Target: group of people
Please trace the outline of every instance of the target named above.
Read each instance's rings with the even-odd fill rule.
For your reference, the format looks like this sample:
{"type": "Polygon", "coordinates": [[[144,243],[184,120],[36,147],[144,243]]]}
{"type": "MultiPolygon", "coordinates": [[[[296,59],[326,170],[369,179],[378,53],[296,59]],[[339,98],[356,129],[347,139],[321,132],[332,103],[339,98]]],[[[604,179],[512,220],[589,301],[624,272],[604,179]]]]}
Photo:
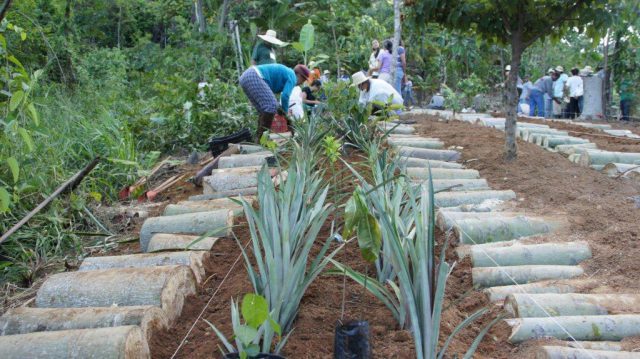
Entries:
{"type": "MultiPolygon", "coordinates": [[[[241,88],[259,114],[258,118],[257,139],[259,140],[264,132],[270,129],[277,114],[283,115],[290,126],[289,118],[298,118],[303,116],[305,111],[313,111],[314,107],[321,105],[319,95],[323,82],[328,81],[330,73],[326,70],[322,75],[316,66],[312,71],[305,64],[298,64],[293,69],[277,63],[274,46],[286,46],[286,43],[278,39],[275,30],[269,30],[264,34],[258,35],[261,40],[255,47],[252,56],[252,66],[241,75],[239,81],[241,88]],[[275,97],[280,94],[280,103],[275,97]]],[[[351,76],[352,86],[357,86],[360,92],[359,103],[363,105],[371,103],[389,103],[397,105],[405,105],[401,93],[404,84],[405,92],[412,101],[411,84],[406,75],[406,60],[404,47],[399,47],[395,80],[391,78],[392,47],[390,41],[385,41],[385,50],[379,50],[378,41],[373,41],[373,48],[376,55],[376,63],[370,62],[368,72],[358,71],[351,76]]]]}
{"type": "MultiPolygon", "coordinates": [[[[527,75],[523,81],[518,77],[519,109],[519,113],[526,113],[524,104],[528,105],[528,115],[549,118],[567,118],[571,119],[579,117],[582,113],[584,100],[584,84],[583,77],[594,76],[593,71],[591,67],[587,66],[581,70],[577,67],[571,68],[570,75],[566,74],[562,66],[557,66],[554,68],[550,68],[545,75],[541,77],[532,83],[527,75]]],[[[595,76],[603,76],[604,72],[599,69],[595,76]]],[[[505,76],[508,76],[510,69],[509,65],[505,70],[505,76]]]]}
{"type": "Polygon", "coordinates": [[[369,58],[367,75],[373,79],[379,79],[384,81],[393,86],[394,89],[403,97],[405,106],[409,107],[414,104],[412,89],[413,85],[406,71],[406,51],[400,39],[395,61],[393,58],[393,44],[391,40],[384,40],[382,49],[378,40],[372,40],[372,52],[369,58]],[[395,77],[392,73],[392,67],[394,60],[396,64],[395,77]]]}

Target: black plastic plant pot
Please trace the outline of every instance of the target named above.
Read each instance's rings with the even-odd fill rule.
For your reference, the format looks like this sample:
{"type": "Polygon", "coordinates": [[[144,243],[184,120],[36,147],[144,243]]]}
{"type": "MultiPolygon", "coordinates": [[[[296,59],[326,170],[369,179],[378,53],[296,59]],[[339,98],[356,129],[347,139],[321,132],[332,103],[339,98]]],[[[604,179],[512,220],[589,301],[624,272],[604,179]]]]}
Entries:
{"type": "MultiPolygon", "coordinates": [[[[248,358],[255,359],[287,359],[284,357],[279,355],[266,353],[259,353],[258,355],[250,357],[248,358]]],[[[239,359],[240,357],[239,353],[228,353],[223,356],[223,359],[239,359]]]]}
{"type": "Polygon", "coordinates": [[[353,321],[343,324],[338,323],[335,328],[334,349],[334,359],[367,359],[371,358],[371,347],[369,338],[370,334],[369,325],[367,321],[353,321]]]}

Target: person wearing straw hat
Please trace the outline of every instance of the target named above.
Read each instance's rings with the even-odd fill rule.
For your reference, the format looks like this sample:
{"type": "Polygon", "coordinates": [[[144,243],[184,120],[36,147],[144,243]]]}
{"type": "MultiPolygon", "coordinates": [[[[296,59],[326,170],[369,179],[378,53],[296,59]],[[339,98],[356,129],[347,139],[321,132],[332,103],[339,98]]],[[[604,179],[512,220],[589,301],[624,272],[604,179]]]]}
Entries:
{"type": "MultiPolygon", "coordinates": [[[[404,101],[402,97],[395,89],[392,85],[385,81],[380,79],[374,79],[367,76],[364,72],[360,71],[352,74],[352,86],[357,86],[360,92],[359,103],[364,106],[374,101],[378,102],[387,103],[391,98],[391,104],[403,105],[404,101]]],[[[381,109],[376,105],[374,104],[374,109],[381,109]]]]}
{"type": "Polygon", "coordinates": [[[265,64],[251,67],[244,72],[240,78],[240,85],[243,91],[246,95],[259,114],[257,130],[257,141],[260,141],[263,133],[270,128],[276,113],[282,111],[283,114],[287,114],[289,109],[289,100],[294,87],[302,84],[308,79],[310,72],[306,66],[301,64],[297,65],[292,69],[280,64],[265,64]],[[275,95],[280,93],[280,109],[275,95]]]}
{"type": "Polygon", "coordinates": [[[276,31],[272,30],[267,30],[266,34],[257,35],[263,41],[259,41],[254,48],[251,61],[252,65],[260,65],[276,63],[276,56],[274,48],[273,50],[273,45],[282,47],[288,44],[278,39],[277,36],[276,31]]]}
{"type": "Polygon", "coordinates": [[[553,90],[553,115],[559,118],[563,116],[564,112],[563,110],[564,104],[565,90],[565,86],[568,79],[568,75],[564,73],[564,68],[561,66],[556,66],[555,71],[558,75],[557,81],[555,79],[553,90]]]}

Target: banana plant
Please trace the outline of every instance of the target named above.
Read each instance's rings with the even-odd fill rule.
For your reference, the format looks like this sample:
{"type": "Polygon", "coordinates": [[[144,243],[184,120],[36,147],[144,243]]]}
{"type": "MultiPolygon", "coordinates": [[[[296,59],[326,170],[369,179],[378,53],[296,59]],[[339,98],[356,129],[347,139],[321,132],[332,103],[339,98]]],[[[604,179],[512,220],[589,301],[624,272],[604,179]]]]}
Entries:
{"type": "Polygon", "coordinates": [[[315,30],[313,25],[309,19],[307,23],[301,29],[298,42],[294,42],[292,45],[295,49],[303,54],[304,64],[307,64],[307,57],[310,50],[314,47],[315,39],[315,30]]]}

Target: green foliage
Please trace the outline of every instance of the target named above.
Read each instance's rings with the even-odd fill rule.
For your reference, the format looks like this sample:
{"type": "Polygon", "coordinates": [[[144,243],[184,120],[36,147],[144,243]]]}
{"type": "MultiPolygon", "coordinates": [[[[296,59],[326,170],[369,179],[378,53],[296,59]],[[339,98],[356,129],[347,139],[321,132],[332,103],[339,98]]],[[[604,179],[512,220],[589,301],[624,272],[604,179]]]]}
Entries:
{"type": "Polygon", "coordinates": [[[371,213],[365,201],[365,195],[361,187],[357,187],[352,196],[347,202],[345,208],[345,223],[343,231],[343,238],[349,238],[356,228],[358,241],[362,256],[367,262],[373,263],[378,259],[381,248],[382,238],[378,221],[371,213]]]}
{"type": "Polygon", "coordinates": [[[325,136],[323,139],[324,154],[328,159],[330,163],[335,163],[338,159],[340,155],[340,151],[341,145],[340,141],[333,136],[325,136]]]}
{"type": "Polygon", "coordinates": [[[455,113],[461,111],[464,105],[463,100],[464,102],[464,94],[456,92],[447,86],[443,84],[442,89],[443,95],[445,99],[445,108],[451,109],[455,113]]]}
{"type": "MultiPolygon", "coordinates": [[[[231,314],[236,348],[229,341],[213,324],[206,320],[205,321],[214,331],[229,353],[238,353],[241,358],[252,358],[259,354],[260,350],[260,346],[264,333],[270,331],[281,335],[281,331],[280,327],[273,319],[268,309],[268,304],[266,300],[263,296],[251,293],[247,293],[243,298],[240,310],[238,308],[238,304],[231,299],[231,314]],[[244,324],[240,320],[239,312],[241,313],[244,324]]],[[[283,346],[287,338],[280,342],[279,346],[283,346]]]]}

